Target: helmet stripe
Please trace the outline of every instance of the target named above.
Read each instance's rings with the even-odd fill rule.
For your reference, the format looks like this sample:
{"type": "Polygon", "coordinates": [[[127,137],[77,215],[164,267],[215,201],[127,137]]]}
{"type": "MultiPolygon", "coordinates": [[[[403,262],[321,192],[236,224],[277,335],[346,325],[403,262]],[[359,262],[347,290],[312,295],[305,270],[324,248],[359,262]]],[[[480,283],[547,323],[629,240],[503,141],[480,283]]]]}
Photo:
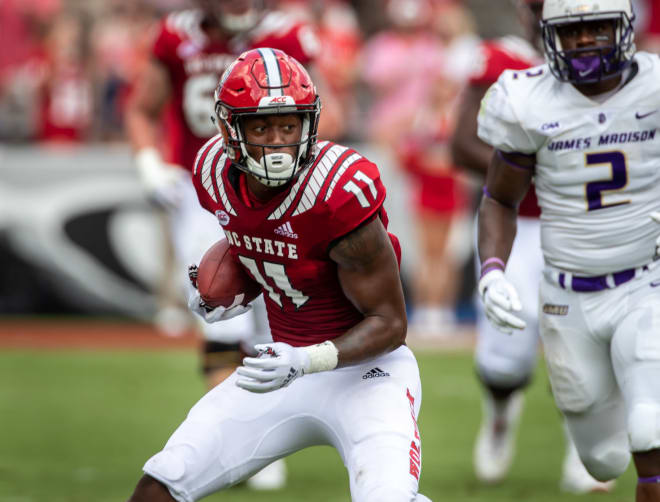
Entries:
{"type": "Polygon", "coordinates": [[[267,75],[269,90],[268,88],[269,96],[283,96],[282,85],[282,80],[281,73],[277,59],[277,58],[273,50],[269,48],[258,49],[258,50],[264,62],[264,67],[267,75]]]}

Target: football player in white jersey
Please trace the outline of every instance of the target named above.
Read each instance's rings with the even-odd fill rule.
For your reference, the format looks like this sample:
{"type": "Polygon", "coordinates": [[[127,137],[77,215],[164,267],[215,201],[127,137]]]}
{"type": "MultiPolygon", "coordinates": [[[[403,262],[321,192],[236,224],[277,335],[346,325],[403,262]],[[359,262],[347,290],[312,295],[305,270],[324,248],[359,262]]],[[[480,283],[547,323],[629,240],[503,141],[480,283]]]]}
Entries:
{"type": "MultiPolygon", "coordinates": [[[[513,338],[501,332],[488,322],[483,309],[478,308],[475,359],[476,372],[483,391],[482,406],[482,421],[475,443],[473,457],[475,473],[479,480],[486,483],[498,483],[506,477],[513,462],[518,425],[522,411],[524,391],[536,367],[539,341],[537,308],[533,302],[528,302],[519,316],[526,322],[526,327],[513,338]]],[[[515,0],[517,13],[525,32],[525,38],[510,35],[499,39],[485,41],[480,48],[481,60],[471,77],[462,98],[458,119],[452,142],[452,153],[457,164],[485,177],[493,149],[480,140],[477,134],[477,118],[481,101],[488,89],[505,69],[525,70],[542,62],[542,41],[540,21],[542,16],[543,0],[515,0]]],[[[508,261],[508,279],[524,297],[537,297],[544,265],[540,244],[540,211],[532,185],[518,208],[517,233],[508,261]]],[[[611,490],[615,482],[601,483],[591,477],[581,463],[565,426],[566,452],[563,463],[560,484],[562,491],[581,493],[611,490]]]]}
{"type": "Polygon", "coordinates": [[[542,23],[546,64],[526,71],[505,71],[484,97],[479,117],[479,137],[495,148],[479,212],[479,250],[482,272],[478,287],[489,320],[502,330],[514,333],[526,325],[517,315],[527,298],[520,298],[504,272],[516,230],[517,207],[533,177],[541,213],[541,241],[545,265],[539,296],[539,322],[554,398],[565,417],[583,463],[595,478],[608,481],[625,472],[632,454],[639,479],[636,492],[636,502],[660,501],[660,291],[660,267],[656,267],[660,214],[660,134],[660,57],[634,50],[632,22],[634,18],[630,0],[545,0],[542,23]]]}

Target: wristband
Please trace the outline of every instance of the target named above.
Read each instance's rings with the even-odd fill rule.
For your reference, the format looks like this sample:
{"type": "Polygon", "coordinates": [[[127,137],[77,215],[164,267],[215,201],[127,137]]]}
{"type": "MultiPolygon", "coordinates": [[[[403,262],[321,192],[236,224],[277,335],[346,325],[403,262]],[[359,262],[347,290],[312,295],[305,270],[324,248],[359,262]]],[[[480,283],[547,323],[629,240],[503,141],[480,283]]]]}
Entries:
{"type": "Polygon", "coordinates": [[[481,268],[480,277],[482,277],[488,272],[494,268],[498,268],[505,271],[506,265],[503,260],[497,257],[492,257],[487,259],[481,264],[481,268]]]}
{"type": "Polygon", "coordinates": [[[332,370],[336,368],[338,363],[338,350],[332,341],[326,341],[322,343],[314,345],[302,347],[302,349],[309,355],[309,363],[308,368],[305,369],[305,373],[314,373],[316,372],[332,370]]]}
{"type": "Polygon", "coordinates": [[[639,477],[638,479],[638,483],[643,484],[656,484],[660,483],[660,476],[654,476],[650,477],[639,477]]]}

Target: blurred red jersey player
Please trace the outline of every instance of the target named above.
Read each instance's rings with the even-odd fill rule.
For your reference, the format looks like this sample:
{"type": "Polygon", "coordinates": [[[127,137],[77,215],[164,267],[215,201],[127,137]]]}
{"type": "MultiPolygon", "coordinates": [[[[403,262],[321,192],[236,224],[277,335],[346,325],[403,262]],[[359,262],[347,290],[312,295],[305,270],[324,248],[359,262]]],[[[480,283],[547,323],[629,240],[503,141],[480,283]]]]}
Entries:
{"type": "MultiPolygon", "coordinates": [[[[136,163],[147,194],[154,200],[168,209],[174,249],[179,266],[178,280],[189,289],[186,271],[187,264],[198,263],[204,251],[223,235],[216,220],[200,208],[191,183],[190,174],[197,150],[218,131],[211,119],[214,103],[213,92],[223,71],[244,50],[256,47],[274,47],[285,51],[305,64],[311,62],[318,50],[318,42],[312,26],[283,13],[264,9],[263,2],[242,0],[199,0],[198,8],[169,14],[162,22],[152,50],[152,59],[136,82],[127,115],[127,125],[130,139],[136,152],[136,163]]],[[[220,327],[203,327],[206,341],[204,367],[210,387],[222,380],[241,359],[238,350],[255,331],[252,321],[239,321],[220,327]],[[207,355],[227,351],[236,353],[234,357],[217,357],[207,355]]]]}
{"type": "MultiPolygon", "coordinates": [[[[242,0],[198,0],[194,9],[171,13],[161,23],[153,47],[151,60],[137,80],[127,112],[127,130],[136,155],[136,165],[147,195],[166,210],[168,228],[164,231],[171,240],[177,269],[174,275],[178,287],[187,297],[194,293],[187,276],[187,266],[198,262],[206,250],[224,235],[214,216],[204,211],[199,205],[192,184],[190,171],[199,148],[218,131],[212,120],[214,105],[213,93],[224,70],[243,51],[258,47],[273,47],[284,51],[306,64],[310,64],[320,48],[314,29],[308,24],[290,15],[264,8],[264,1],[242,0]]],[[[200,323],[199,328],[203,335],[202,364],[208,388],[212,388],[230,374],[257,342],[270,340],[262,301],[250,314],[215,325],[200,323]]],[[[157,326],[168,332],[173,331],[181,316],[174,307],[160,309],[154,320],[157,326]]],[[[280,482],[266,483],[264,488],[278,488],[280,482]]]]}

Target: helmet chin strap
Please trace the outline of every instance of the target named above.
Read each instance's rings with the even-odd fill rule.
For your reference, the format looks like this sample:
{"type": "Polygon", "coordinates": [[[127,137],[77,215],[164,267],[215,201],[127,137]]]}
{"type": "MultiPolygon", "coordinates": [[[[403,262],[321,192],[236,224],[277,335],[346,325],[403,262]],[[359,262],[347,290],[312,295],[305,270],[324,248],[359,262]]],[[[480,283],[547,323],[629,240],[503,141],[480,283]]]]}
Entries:
{"type": "Polygon", "coordinates": [[[265,154],[259,162],[247,155],[247,166],[249,170],[255,177],[258,181],[267,186],[280,186],[288,182],[290,179],[270,179],[256,174],[261,172],[270,174],[275,173],[288,172],[293,173],[294,169],[294,157],[288,153],[280,152],[265,154]]]}

